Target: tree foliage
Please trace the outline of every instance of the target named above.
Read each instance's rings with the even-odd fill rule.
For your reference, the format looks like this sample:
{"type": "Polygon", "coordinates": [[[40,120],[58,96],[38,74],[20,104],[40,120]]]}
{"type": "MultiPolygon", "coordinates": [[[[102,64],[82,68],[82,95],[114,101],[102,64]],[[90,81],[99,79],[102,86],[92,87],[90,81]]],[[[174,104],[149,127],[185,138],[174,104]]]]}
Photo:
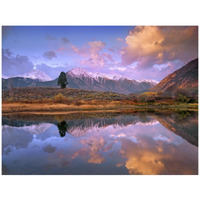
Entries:
{"type": "Polygon", "coordinates": [[[66,88],[67,83],[68,84],[66,76],[67,75],[63,72],[61,72],[58,78],[58,85],[62,88],[66,88]]]}
{"type": "Polygon", "coordinates": [[[183,89],[180,89],[175,92],[175,97],[176,101],[183,103],[189,103],[190,101],[190,97],[189,92],[183,89]]]}

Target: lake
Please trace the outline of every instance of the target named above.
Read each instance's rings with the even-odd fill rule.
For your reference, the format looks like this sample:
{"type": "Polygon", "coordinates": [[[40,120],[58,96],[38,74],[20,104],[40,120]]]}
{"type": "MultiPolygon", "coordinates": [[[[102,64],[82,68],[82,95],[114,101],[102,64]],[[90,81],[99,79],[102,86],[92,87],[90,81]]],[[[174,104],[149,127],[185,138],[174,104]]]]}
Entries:
{"type": "Polygon", "coordinates": [[[81,113],[52,115],[4,115],[2,118],[2,174],[19,175],[126,175],[130,174],[137,175],[181,175],[198,174],[198,113],[186,111],[174,112],[152,112],[102,113],[81,113]]]}

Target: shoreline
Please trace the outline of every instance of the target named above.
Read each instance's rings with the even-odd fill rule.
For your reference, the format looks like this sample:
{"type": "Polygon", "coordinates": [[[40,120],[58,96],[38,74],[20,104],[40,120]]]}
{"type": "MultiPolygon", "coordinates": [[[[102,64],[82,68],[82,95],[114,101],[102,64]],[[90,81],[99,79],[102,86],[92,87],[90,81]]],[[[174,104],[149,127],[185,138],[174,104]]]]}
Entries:
{"type": "Polygon", "coordinates": [[[84,112],[121,112],[134,111],[162,110],[181,111],[183,110],[198,111],[198,105],[197,103],[185,104],[158,104],[160,105],[152,104],[143,104],[125,105],[121,104],[93,105],[81,105],[79,106],[63,104],[54,104],[42,103],[38,104],[20,103],[2,103],[2,115],[18,114],[28,114],[26,113],[35,114],[66,114],[84,112]]]}

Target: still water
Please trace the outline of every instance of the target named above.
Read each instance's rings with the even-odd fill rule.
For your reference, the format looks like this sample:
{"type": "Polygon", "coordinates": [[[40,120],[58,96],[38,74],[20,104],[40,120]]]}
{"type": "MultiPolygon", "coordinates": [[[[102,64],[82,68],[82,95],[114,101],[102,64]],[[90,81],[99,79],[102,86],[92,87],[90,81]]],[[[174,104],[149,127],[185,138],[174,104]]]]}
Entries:
{"type": "Polygon", "coordinates": [[[155,174],[162,174],[160,175],[171,174],[175,175],[184,174],[198,174],[198,116],[196,112],[189,112],[169,113],[161,114],[142,112],[143,113],[115,114],[85,114],[37,116],[3,116],[2,131],[2,174],[23,175],[68,175],[83,174],[87,175],[102,174],[115,174],[119,175],[134,174],[146,175],[155,174]]]}

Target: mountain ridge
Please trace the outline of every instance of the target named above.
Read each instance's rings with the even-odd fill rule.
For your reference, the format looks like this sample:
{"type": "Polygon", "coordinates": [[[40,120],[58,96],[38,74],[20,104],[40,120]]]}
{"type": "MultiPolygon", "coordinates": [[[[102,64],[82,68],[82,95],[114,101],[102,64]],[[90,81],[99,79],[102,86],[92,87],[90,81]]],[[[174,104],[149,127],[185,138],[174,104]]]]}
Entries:
{"type": "MultiPolygon", "coordinates": [[[[66,76],[69,84],[68,83],[67,87],[72,88],[89,90],[96,91],[106,91],[124,94],[136,93],[146,91],[154,86],[156,83],[152,81],[143,81],[139,82],[134,80],[132,80],[120,75],[110,74],[96,73],[88,72],[87,70],[80,68],[75,68],[66,72],[66,76]]],[[[46,81],[37,78],[31,79],[29,74],[29,76],[25,73],[25,77],[21,77],[19,74],[18,77],[14,77],[6,79],[3,79],[2,84],[4,90],[8,89],[12,86],[13,87],[58,87],[57,83],[57,79],[46,81]]]]}
{"type": "Polygon", "coordinates": [[[185,65],[179,69],[175,71],[167,76],[151,89],[150,90],[150,91],[161,92],[164,94],[171,95],[175,95],[177,91],[183,90],[189,95],[197,95],[198,93],[198,58],[195,59],[189,62],[185,65]]]}
{"type": "Polygon", "coordinates": [[[95,91],[107,91],[120,93],[125,94],[136,93],[145,91],[151,88],[155,85],[155,82],[144,81],[140,82],[135,81],[120,75],[110,74],[96,73],[88,72],[87,70],[80,68],[74,68],[66,73],[66,75],[68,82],[69,82],[68,87],[73,88],[90,90],[95,91]]]}
{"type": "Polygon", "coordinates": [[[46,73],[40,70],[38,70],[34,69],[26,73],[15,76],[12,78],[16,77],[29,78],[34,80],[38,80],[42,82],[49,81],[53,80],[53,79],[49,77],[46,73]]]}

